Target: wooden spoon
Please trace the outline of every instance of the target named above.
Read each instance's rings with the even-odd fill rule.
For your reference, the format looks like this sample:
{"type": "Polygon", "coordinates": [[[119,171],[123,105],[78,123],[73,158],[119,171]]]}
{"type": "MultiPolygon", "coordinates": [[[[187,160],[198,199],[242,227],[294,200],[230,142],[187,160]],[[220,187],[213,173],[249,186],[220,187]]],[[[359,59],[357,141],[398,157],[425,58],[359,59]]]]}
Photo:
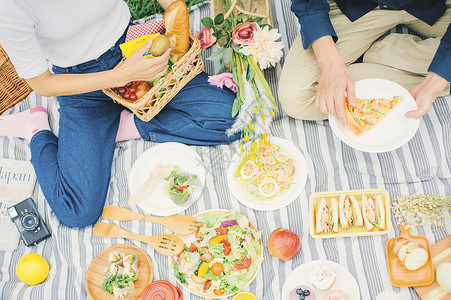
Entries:
{"type": "Polygon", "coordinates": [[[104,218],[109,219],[120,221],[138,220],[143,221],[151,222],[155,223],[160,224],[166,227],[176,234],[181,235],[189,235],[193,233],[197,230],[198,226],[197,220],[194,217],[186,215],[177,215],[162,217],[158,217],[152,216],[136,213],[129,209],[123,207],[113,206],[109,205],[104,208],[102,215],[104,218]]]}
{"type": "Polygon", "coordinates": [[[94,234],[100,236],[110,238],[126,238],[136,240],[147,243],[153,247],[157,251],[161,254],[167,256],[172,256],[180,254],[184,248],[184,244],[183,240],[179,237],[174,235],[168,234],[159,235],[155,236],[146,236],[134,233],[127,231],[116,225],[112,224],[100,222],[94,225],[93,232],[94,234]]]}

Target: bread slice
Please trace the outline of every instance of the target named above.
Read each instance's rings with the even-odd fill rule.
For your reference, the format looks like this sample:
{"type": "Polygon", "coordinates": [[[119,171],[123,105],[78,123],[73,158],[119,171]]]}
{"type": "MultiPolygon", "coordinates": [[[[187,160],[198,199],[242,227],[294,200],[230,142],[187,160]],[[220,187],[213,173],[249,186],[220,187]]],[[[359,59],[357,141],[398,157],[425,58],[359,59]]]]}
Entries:
{"type": "Polygon", "coordinates": [[[392,245],[392,249],[393,253],[397,256],[400,261],[407,269],[412,271],[417,269],[425,265],[429,257],[428,252],[420,245],[416,242],[408,240],[404,238],[400,238],[395,240],[392,245]]]}

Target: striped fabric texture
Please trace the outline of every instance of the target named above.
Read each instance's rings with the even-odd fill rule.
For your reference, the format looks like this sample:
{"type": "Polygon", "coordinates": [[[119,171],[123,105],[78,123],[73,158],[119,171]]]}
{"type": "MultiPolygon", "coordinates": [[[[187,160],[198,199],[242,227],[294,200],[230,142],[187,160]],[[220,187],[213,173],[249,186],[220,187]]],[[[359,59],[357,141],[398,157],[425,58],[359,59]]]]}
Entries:
{"type": "MultiPolygon", "coordinates": [[[[326,239],[313,239],[309,234],[309,196],[316,192],[361,189],[383,188],[389,191],[391,199],[408,194],[428,194],[451,195],[451,97],[436,99],[430,112],[421,119],[419,130],[409,143],[393,151],[384,153],[367,153],[355,150],[342,142],[334,135],[327,121],[301,121],[290,118],[279,108],[272,127],[272,135],[294,142],[306,158],[308,178],[303,192],[293,203],[282,209],[266,212],[253,210],[243,205],[233,197],[228,187],[226,172],[230,163],[230,159],[235,153],[237,144],[208,147],[191,147],[200,155],[207,170],[205,188],[200,199],[184,212],[190,215],[213,208],[230,209],[242,212],[261,230],[265,249],[262,267],[254,281],[246,288],[262,300],[281,299],[282,288],[291,271],[303,263],[319,259],[329,260],[339,263],[354,276],[359,286],[362,300],[374,299],[384,291],[401,293],[407,299],[419,299],[413,288],[396,288],[390,283],[386,261],[385,248],[387,240],[400,234],[396,218],[392,216],[393,229],[386,235],[374,237],[361,237],[326,239]],[[293,260],[285,262],[270,256],[266,247],[266,242],[271,232],[279,227],[291,229],[301,237],[302,247],[300,252],[293,260]]],[[[145,250],[153,261],[154,280],[168,280],[177,286],[177,281],[170,271],[168,258],[159,254],[150,246],[144,243],[130,240],[101,238],[92,234],[92,227],[73,229],[61,224],[50,210],[37,183],[33,196],[40,212],[52,232],[52,237],[35,247],[27,248],[21,242],[16,252],[0,252],[0,299],[41,300],[88,299],[85,289],[85,275],[89,265],[96,255],[109,246],[121,243],[132,243],[145,250]],[[16,276],[15,268],[20,256],[31,252],[40,253],[50,263],[50,274],[45,282],[34,287],[23,284],[16,276]]],[[[152,147],[153,143],[136,140],[117,144],[111,175],[109,193],[105,204],[127,207],[130,195],[128,187],[128,175],[135,160],[146,150],[152,147]]],[[[286,54],[291,43],[299,31],[299,25],[291,11],[289,0],[271,1],[275,27],[281,32],[286,54]]],[[[41,97],[33,93],[4,114],[13,114],[41,104],[48,109],[51,129],[58,134],[58,105],[55,98],[41,97]]],[[[0,137],[0,157],[19,160],[31,160],[28,144],[21,139],[0,137]]],[[[160,225],[136,221],[120,222],[101,219],[99,221],[117,224],[130,231],[146,235],[156,235],[171,232],[160,225]]],[[[448,211],[444,227],[434,227],[426,226],[413,229],[412,234],[426,235],[432,245],[451,233],[451,222],[448,211]]],[[[192,9],[190,17],[193,33],[201,28],[201,18],[211,15],[208,3],[192,9]]],[[[278,64],[276,68],[264,72],[275,95],[282,64],[278,64]]],[[[219,67],[206,59],[206,70],[212,74],[219,67]]],[[[182,290],[186,300],[203,299],[192,295],[186,290],[182,290]]],[[[212,53],[210,48],[203,53],[205,59],[212,53]]],[[[133,210],[143,213],[136,205],[133,210]]]]}

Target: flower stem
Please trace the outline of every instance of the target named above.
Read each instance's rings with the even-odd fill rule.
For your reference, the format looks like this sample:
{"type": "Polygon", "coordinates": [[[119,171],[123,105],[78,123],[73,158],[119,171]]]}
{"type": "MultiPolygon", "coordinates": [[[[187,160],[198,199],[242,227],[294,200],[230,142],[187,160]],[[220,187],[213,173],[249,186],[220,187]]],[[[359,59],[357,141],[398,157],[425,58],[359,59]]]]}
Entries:
{"type": "Polygon", "coordinates": [[[239,55],[237,52],[233,51],[234,55],[235,53],[236,66],[238,74],[238,78],[239,82],[238,83],[239,87],[238,90],[241,101],[244,101],[244,85],[242,81],[242,63],[239,55]]]}
{"type": "Polygon", "coordinates": [[[277,106],[275,102],[274,97],[268,84],[263,74],[260,69],[257,65],[252,55],[248,55],[247,58],[250,65],[253,70],[256,77],[257,77],[258,81],[263,89],[264,92],[268,98],[272,107],[276,112],[277,110],[277,106]]]}

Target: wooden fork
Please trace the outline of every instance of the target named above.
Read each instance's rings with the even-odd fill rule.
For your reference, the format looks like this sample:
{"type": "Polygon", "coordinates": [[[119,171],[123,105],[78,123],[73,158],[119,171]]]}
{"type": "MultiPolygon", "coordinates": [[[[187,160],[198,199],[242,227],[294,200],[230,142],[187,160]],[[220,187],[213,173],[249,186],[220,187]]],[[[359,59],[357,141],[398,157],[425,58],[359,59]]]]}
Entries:
{"type": "Polygon", "coordinates": [[[154,236],[146,236],[134,233],[127,231],[116,225],[112,224],[99,222],[94,226],[93,231],[94,234],[100,236],[108,238],[126,238],[140,241],[146,243],[150,245],[158,252],[163,255],[168,256],[172,256],[180,254],[184,248],[184,243],[182,239],[176,235],[166,234],[154,236]]]}
{"type": "Polygon", "coordinates": [[[162,217],[158,217],[152,216],[136,213],[129,209],[123,207],[113,206],[106,206],[103,211],[102,216],[107,219],[110,219],[120,221],[138,220],[156,223],[162,225],[166,227],[176,234],[181,235],[189,235],[193,233],[197,230],[198,226],[197,221],[194,217],[186,215],[177,215],[162,217]]]}

